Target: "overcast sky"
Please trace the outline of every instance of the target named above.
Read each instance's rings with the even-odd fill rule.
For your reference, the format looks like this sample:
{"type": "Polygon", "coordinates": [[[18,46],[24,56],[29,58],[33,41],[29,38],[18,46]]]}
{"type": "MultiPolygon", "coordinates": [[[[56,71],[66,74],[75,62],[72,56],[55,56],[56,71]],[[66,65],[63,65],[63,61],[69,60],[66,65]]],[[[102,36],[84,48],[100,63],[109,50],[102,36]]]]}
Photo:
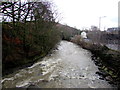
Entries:
{"type": "Polygon", "coordinates": [[[75,27],[77,27],[79,29],[86,28],[90,28],[91,25],[99,26],[99,17],[106,16],[106,17],[101,19],[101,29],[105,28],[107,29],[109,27],[117,27],[118,25],[118,3],[120,0],[53,0],[53,1],[57,7],[58,12],[61,13],[61,17],[63,17],[61,21],[60,22],[60,23],[69,25],[75,27]]]}

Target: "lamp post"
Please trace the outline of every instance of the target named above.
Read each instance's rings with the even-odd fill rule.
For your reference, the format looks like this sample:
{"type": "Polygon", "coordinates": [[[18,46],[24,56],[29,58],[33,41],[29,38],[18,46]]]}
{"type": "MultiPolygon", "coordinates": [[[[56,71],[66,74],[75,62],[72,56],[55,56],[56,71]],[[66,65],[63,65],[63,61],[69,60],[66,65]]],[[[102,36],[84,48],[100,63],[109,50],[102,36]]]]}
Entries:
{"type": "Polygon", "coordinates": [[[101,29],[101,18],[105,18],[107,16],[101,16],[103,17],[99,17],[99,29],[101,29]]]}

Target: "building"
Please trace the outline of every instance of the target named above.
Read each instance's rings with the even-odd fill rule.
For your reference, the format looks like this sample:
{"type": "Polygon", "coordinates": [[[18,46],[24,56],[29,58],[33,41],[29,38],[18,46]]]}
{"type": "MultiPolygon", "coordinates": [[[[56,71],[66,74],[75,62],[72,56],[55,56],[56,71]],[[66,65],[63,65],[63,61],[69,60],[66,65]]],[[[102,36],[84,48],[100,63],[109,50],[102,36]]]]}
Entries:
{"type": "Polygon", "coordinates": [[[85,39],[87,38],[87,36],[86,32],[83,31],[81,34],[81,37],[85,39]]]}
{"type": "Polygon", "coordinates": [[[111,27],[113,28],[109,28],[108,27],[107,32],[113,34],[118,34],[120,29],[120,27],[111,27]]]}
{"type": "Polygon", "coordinates": [[[91,26],[91,30],[94,31],[98,31],[100,29],[96,26],[91,26]]]}

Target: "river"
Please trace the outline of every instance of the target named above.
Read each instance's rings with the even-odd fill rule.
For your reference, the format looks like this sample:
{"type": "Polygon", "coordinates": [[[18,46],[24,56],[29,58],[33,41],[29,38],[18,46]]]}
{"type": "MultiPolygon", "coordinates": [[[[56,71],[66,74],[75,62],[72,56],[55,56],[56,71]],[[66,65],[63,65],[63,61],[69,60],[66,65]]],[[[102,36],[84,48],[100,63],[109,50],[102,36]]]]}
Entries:
{"type": "Polygon", "coordinates": [[[88,51],[84,49],[83,49],[77,45],[70,42],[65,41],[61,41],[59,45],[58,44],[58,49],[53,51],[51,55],[46,56],[42,61],[39,61],[31,66],[24,69],[22,69],[12,74],[8,75],[4,78],[1,80],[3,88],[7,88],[22,87],[27,87],[31,84],[33,84],[41,88],[112,88],[112,87],[107,81],[99,79],[100,77],[99,75],[95,74],[98,70],[99,71],[97,66],[94,63],[91,58],[91,53],[88,51]]]}

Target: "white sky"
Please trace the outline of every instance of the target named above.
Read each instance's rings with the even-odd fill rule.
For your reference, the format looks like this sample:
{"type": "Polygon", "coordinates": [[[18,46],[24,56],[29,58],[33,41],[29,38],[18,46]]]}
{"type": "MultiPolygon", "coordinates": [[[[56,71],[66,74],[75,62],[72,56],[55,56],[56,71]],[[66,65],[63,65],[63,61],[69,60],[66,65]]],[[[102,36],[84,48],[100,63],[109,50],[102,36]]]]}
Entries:
{"type": "MultiPolygon", "coordinates": [[[[106,17],[101,19],[101,28],[103,31],[104,27],[106,29],[110,27],[117,27],[118,25],[118,3],[120,0],[47,0],[50,1],[54,1],[52,2],[56,5],[55,9],[56,7],[59,13],[60,13],[60,17],[62,17],[62,19],[60,19],[60,23],[69,25],[70,26],[78,28],[78,29],[89,28],[91,27],[91,25],[99,26],[99,17],[106,16],[106,17]]],[[[21,1],[25,1],[27,0],[23,0],[21,1]]]]}
{"type": "Polygon", "coordinates": [[[99,17],[103,16],[107,16],[106,17],[101,19],[101,29],[105,28],[107,29],[109,27],[117,27],[118,25],[118,3],[120,0],[53,0],[53,1],[57,7],[58,12],[61,13],[61,17],[63,17],[60,21],[60,23],[69,25],[70,26],[75,27],[79,29],[86,28],[90,28],[91,25],[99,26],[99,17]]]}

